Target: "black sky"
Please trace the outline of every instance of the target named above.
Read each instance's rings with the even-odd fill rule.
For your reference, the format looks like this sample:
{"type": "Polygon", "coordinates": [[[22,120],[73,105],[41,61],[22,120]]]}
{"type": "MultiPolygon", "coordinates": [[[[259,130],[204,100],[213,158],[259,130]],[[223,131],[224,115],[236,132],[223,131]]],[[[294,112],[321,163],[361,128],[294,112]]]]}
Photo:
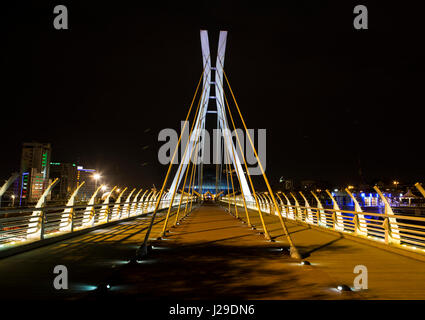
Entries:
{"type": "Polygon", "coordinates": [[[2,4],[1,19],[1,69],[5,83],[1,96],[2,161],[0,169],[0,178],[5,178],[19,167],[21,142],[34,140],[53,143],[53,161],[78,162],[85,166],[99,168],[113,183],[139,185],[160,184],[167,168],[158,163],[158,132],[164,128],[178,128],[185,115],[202,69],[199,29],[209,29],[211,47],[216,47],[219,29],[229,31],[225,67],[249,128],[267,128],[267,173],[272,182],[282,176],[300,179],[317,179],[340,183],[359,183],[359,162],[365,179],[385,178],[411,182],[424,181],[423,141],[424,121],[422,113],[424,105],[424,21],[421,8],[412,2],[330,1],[231,1],[157,1],[150,3],[143,1],[20,1],[13,4],[2,4]],[[362,3],[369,8],[369,30],[356,31],[353,27],[353,7],[362,3]],[[53,7],[58,4],[66,5],[69,12],[69,30],[54,30],[53,25],[53,7]]]}

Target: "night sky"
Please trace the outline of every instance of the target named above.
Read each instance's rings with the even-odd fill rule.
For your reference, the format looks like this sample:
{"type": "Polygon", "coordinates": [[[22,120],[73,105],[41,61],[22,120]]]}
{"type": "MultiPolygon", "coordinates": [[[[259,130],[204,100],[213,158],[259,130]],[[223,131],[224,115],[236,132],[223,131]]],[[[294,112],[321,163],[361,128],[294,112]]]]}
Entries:
{"type": "Polygon", "coordinates": [[[4,80],[0,96],[2,137],[0,179],[7,178],[12,171],[19,169],[21,145],[24,141],[51,142],[53,147],[52,162],[77,162],[86,167],[99,169],[109,182],[137,186],[160,185],[167,168],[159,164],[157,153],[161,144],[158,140],[159,130],[166,128],[178,128],[185,116],[202,69],[199,29],[208,29],[212,51],[216,50],[219,30],[229,30],[225,68],[249,128],[267,128],[267,173],[273,184],[282,176],[290,178],[324,180],[337,184],[360,183],[359,167],[366,182],[376,179],[397,179],[404,183],[424,182],[424,116],[424,27],[423,10],[412,2],[330,1],[198,1],[194,2],[176,1],[61,1],[15,1],[9,5],[1,3],[1,73],[4,80]],[[69,30],[55,30],[53,26],[53,7],[59,4],[67,5],[69,15],[69,30]],[[353,7],[358,4],[367,5],[369,12],[369,30],[353,29],[353,7]]]}

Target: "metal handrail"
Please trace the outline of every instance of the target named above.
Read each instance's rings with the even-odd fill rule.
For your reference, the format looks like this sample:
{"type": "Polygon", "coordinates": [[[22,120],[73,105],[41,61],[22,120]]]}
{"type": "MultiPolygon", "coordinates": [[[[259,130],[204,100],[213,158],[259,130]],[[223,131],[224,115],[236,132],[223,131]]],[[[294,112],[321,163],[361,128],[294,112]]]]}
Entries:
{"type": "MultiPolygon", "coordinates": [[[[278,203],[279,212],[274,212],[275,215],[281,214],[283,218],[330,230],[334,230],[340,232],[362,238],[411,251],[421,254],[425,254],[425,217],[420,217],[408,215],[404,215],[399,212],[392,214],[385,213],[363,212],[342,209],[311,207],[313,206],[291,205],[278,203]],[[309,210],[313,218],[312,220],[307,220],[309,210]],[[288,213],[292,210],[294,215],[288,213]]],[[[239,195],[235,202],[232,197],[224,197],[219,200],[222,202],[243,207],[243,202],[239,195]]],[[[272,203],[260,204],[263,212],[270,214],[275,211],[272,203]]],[[[256,201],[245,201],[248,209],[257,210],[256,201]]]]}
{"type": "MultiPolygon", "coordinates": [[[[110,222],[123,220],[132,217],[136,217],[152,213],[154,209],[155,200],[147,199],[144,202],[141,198],[141,201],[127,201],[120,203],[112,203],[106,204],[102,203],[90,205],[81,204],[72,206],[59,206],[5,210],[0,213],[0,251],[9,249],[18,246],[45,239],[67,234],[101,225],[110,222]],[[87,221],[91,222],[89,225],[87,221]]],[[[161,199],[159,209],[168,208],[170,201],[169,199],[161,199]]],[[[190,201],[191,197],[183,197],[183,203],[185,204],[190,201]]],[[[173,207],[178,204],[173,203],[173,207]]]]}

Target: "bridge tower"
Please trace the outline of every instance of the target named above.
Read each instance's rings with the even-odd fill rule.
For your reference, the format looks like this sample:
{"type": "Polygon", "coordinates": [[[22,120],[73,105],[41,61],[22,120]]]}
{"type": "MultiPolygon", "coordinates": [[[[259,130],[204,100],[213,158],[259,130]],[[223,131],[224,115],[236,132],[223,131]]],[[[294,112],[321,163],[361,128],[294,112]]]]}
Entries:
{"type": "MultiPolygon", "coordinates": [[[[227,35],[227,31],[220,31],[217,56],[215,67],[211,66],[211,57],[208,34],[207,30],[201,30],[200,34],[203,65],[204,69],[203,80],[203,90],[202,90],[200,110],[194,124],[194,128],[188,142],[189,143],[188,150],[180,163],[176,174],[173,180],[168,194],[172,195],[180,183],[190,161],[191,150],[196,146],[198,140],[202,146],[201,149],[205,151],[205,124],[207,113],[217,113],[217,128],[221,134],[224,140],[224,151],[227,155],[239,179],[246,201],[252,201],[253,198],[241,165],[237,150],[233,142],[231,131],[228,124],[226,113],[223,88],[223,72],[227,35]],[[217,111],[208,111],[209,103],[212,99],[216,100],[217,111]],[[212,86],[215,88],[215,96],[210,95],[212,86]],[[215,72],[215,79],[211,82],[211,72],[215,72]],[[181,175],[177,173],[181,170],[181,175]]],[[[221,154],[221,139],[216,145],[216,153],[220,158],[220,165],[226,156],[221,154]]],[[[199,167],[198,178],[202,179],[203,161],[201,158],[199,167]]],[[[201,185],[203,181],[197,181],[201,185]]]]}

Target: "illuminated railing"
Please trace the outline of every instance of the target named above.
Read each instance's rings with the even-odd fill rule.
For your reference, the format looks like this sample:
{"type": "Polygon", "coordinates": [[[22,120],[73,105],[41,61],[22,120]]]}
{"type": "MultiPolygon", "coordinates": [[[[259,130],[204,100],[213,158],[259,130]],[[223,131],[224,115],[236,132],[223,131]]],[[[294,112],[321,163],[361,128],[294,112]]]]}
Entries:
{"type": "MultiPolygon", "coordinates": [[[[5,210],[0,212],[0,251],[25,244],[63,235],[82,230],[91,228],[115,221],[146,215],[154,211],[157,200],[155,196],[138,199],[134,199],[130,201],[130,196],[125,202],[119,203],[106,203],[65,206],[17,209],[11,210],[5,210]]],[[[169,207],[171,201],[164,195],[159,204],[159,210],[169,207]]],[[[182,200],[182,204],[190,203],[190,197],[184,196],[182,200]]],[[[176,197],[172,207],[177,206],[179,202],[180,198],[176,197]]]]}
{"type": "MultiPolygon", "coordinates": [[[[421,254],[425,254],[425,212],[418,213],[418,208],[405,209],[400,207],[394,208],[395,214],[387,202],[384,208],[385,213],[380,213],[364,212],[357,206],[355,211],[340,209],[337,205],[332,208],[324,208],[318,200],[318,207],[309,206],[307,200],[305,205],[300,205],[294,196],[291,200],[297,202],[297,204],[290,203],[290,196],[280,197],[278,192],[275,196],[280,211],[275,210],[275,207],[270,195],[257,193],[257,198],[261,212],[268,214],[282,215],[283,218],[343,233],[411,251],[421,254]]],[[[227,204],[236,205],[243,208],[245,203],[240,195],[235,197],[222,197],[220,201],[227,204]]],[[[245,201],[248,209],[259,211],[256,202],[251,200],[245,201]]]]}

